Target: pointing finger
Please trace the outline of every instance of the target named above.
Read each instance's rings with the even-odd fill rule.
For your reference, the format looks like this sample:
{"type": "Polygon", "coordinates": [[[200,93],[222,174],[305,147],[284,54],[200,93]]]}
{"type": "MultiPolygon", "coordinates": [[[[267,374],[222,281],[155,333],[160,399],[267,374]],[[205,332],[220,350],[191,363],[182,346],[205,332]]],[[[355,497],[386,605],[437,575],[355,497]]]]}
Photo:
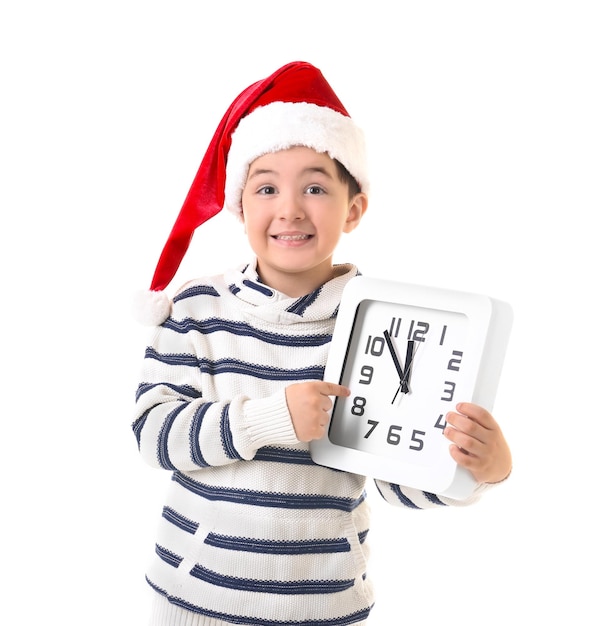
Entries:
{"type": "Polygon", "coordinates": [[[322,394],[329,396],[348,397],[350,394],[350,390],[346,387],[338,384],[322,381],[322,394]]]}

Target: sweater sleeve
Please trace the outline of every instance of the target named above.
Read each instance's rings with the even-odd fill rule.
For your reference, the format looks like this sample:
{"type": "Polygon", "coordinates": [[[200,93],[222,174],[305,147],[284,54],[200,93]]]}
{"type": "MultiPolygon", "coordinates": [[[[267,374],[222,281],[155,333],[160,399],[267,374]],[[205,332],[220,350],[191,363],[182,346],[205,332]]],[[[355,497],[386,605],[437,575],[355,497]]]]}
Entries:
{"type": "Polygon", "coordinates": [[[177,334],[172,335],[173,347],[172,353],[165,350],[165,336],[169,331],[161,326],[156,331],[150,346],[146,350],[141,381],[137,389],[135,417],[132,426],[141,454],[146,462],[154,467],[172,470],[188,471],[252,459],[260,448],[269,445],[292,445],[298,443],[287,406],[283,389],[265,398],[252,399],[242,394],[226,399],[203,397],[201,373],[197,357],[188,337],[183,335],[180,347],[176,346],[177,334]]]}

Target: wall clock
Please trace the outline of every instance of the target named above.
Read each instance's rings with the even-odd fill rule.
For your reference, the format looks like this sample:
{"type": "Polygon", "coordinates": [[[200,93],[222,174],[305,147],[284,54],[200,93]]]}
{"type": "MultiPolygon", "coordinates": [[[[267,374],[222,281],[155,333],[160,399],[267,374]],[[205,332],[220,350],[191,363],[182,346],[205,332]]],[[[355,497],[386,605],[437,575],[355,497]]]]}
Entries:
{"type": "Polygon", "coordinates": [[[482,295],[358,276],[345,286],[332,339],[324,379],[345,385],[352,390],[349,398],[335,398],[327,435],[311,443],[311,454],[315,463],[458,499],[464,499],[472,493],[476,483],[470,472],[458,466],[449,454],[449,442],[443,435],[445,416],[460,401],[473,402],[492,410],[512,323],[512,309],[507,303],[482,295]]]}

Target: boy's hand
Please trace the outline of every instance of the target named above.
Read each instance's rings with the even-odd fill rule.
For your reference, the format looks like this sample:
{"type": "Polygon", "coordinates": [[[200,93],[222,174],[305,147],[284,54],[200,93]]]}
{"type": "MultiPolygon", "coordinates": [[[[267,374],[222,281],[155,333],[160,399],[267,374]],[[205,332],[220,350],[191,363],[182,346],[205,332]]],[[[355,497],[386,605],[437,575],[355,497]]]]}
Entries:
{"type": "Polygon", "coordinates": [[[332,401],[330,396],[350,396],[349,388],[336,384],[320,381],[311,381],[293,384],[286,388],[286,399],[297,438],[304,443],[323,437],[329,422],[329,416],[328,412],[332,407],[332,401]]]}
{"type": "Polygon", "coordinates": [[[461,466],[467,468],[479,483],[493,483],[501,481],[507,477],[511,471],[512,463],[511,452],[499,426],[490,413],[480,406],[470,403],[461,403],[456,406],[457,412],[449,412],[446,417],[448,425],[445,429],[445,436],[454,444],[450,448],[451,457],[461,466]]]}

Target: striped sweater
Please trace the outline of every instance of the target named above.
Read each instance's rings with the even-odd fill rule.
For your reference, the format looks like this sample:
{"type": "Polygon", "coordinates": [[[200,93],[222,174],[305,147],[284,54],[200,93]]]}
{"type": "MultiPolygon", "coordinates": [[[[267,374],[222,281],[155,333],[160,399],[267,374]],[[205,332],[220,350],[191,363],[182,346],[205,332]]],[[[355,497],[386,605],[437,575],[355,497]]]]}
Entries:
{"type": "MultiPolygon", "coordinates": [[[[313,625],[341,626],[365,620],[373,603],[373,587],[367,574],[369,511],[365,493],[365,477],[318,466],[311,460],[308,445],[297,440],[285,399],[285,387],[292,383],[322,378],[341,293],[348,280],[358,273],[352,265],[337,268],[345,272],[306,297],[290,298],[259,283],[254,263],[219,276],[187,283],[174,298],[172,314],[155,332],[145,355],[142,381],[137,390],[136,414],[133,427],[141,454],[150,465],[170,471],[171,481],[158,532],[155,555],[146,575],[149,584],[172,604],[201,615],[200,625],[216,619],[238,624],[313,625]]],[[[378,492],[391,503],[416,509],[474,502],[478,495],[462,503],[377,481],[378,492]]]]}

